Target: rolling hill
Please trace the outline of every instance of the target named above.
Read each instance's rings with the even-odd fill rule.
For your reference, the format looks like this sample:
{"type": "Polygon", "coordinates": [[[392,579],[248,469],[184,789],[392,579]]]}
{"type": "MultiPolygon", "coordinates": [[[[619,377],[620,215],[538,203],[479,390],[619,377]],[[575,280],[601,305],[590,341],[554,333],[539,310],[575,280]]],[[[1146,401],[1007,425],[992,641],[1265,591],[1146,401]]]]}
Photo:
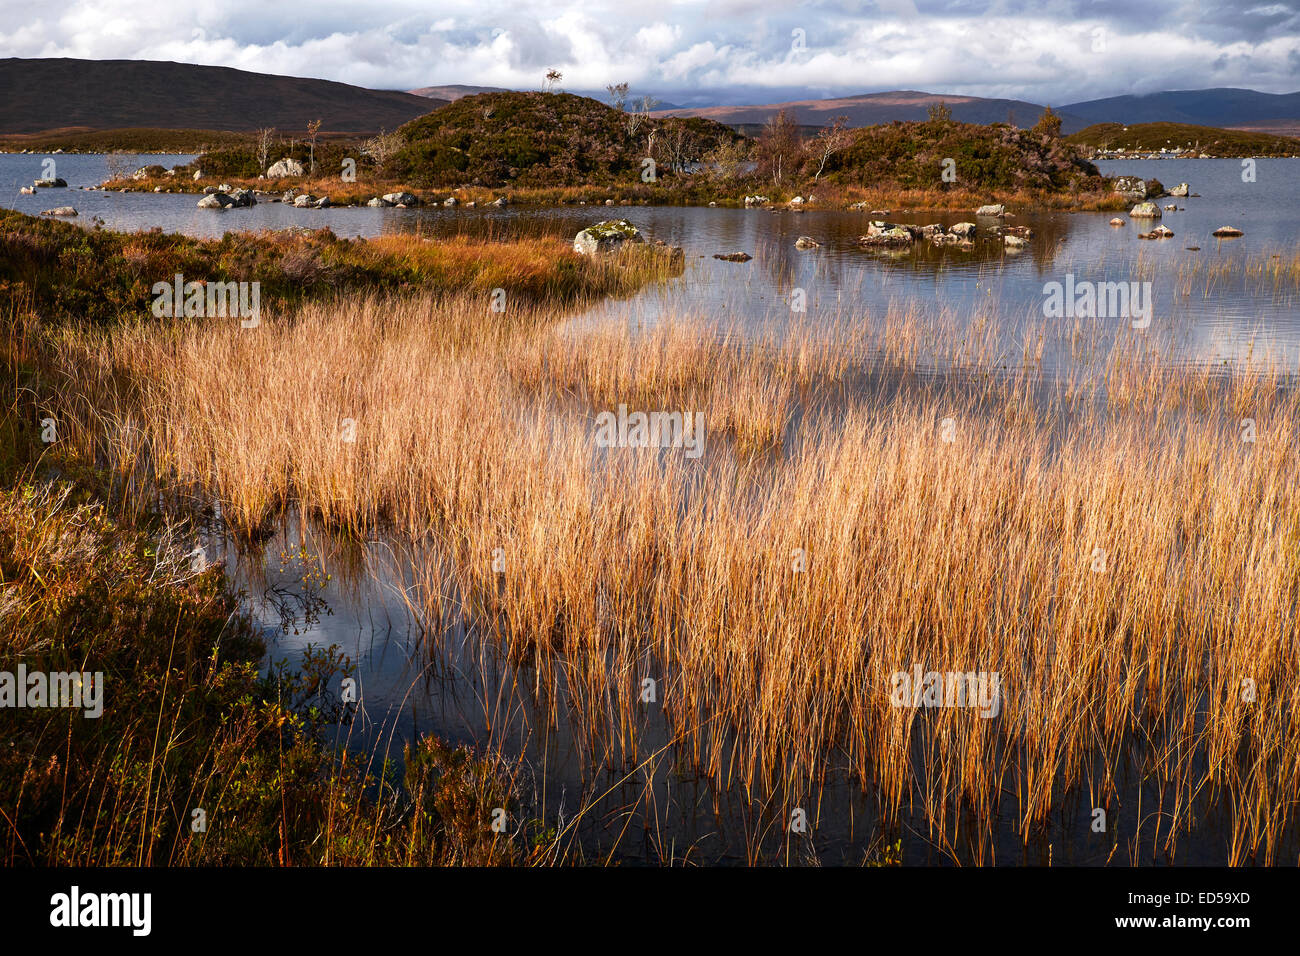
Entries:
{"type": "MultiPolygon", "coordinates": [[[[941,102],[951,110],[953,119],[964,123],[985,124],[1008,121],[1011,116],[1018,126],[1031,126],[1043,112],[1043,106],[1025,101],[939,94],[917,91],[893,91],[827,99],[812,99],[770,104],[738,106],[721,106],[676,110],[659,109],[654,115],[698,116],[750,130],[759,127],[774,113],[782,109],[790,110],[799,126],[820,127],[836,116],[847,116],[849,126],[860,127],[899,121],[925,121],[930,107],[941,102]]],[[[1057,110],[1066,132],[1088,125],[1069,114],[1068,109],[1057,110]]]]}
{"type": "Polygon", "coordinates": [[[671,177],[673,170],[700,160],[705,151],[739,138],[729,127],[699,118],[649,119],[630,129],[628,115],[596,100],[567,93],[533,92],[486,93],[462,97],[400,128],[406,142],[392,164],[397,174],[422,187],[456,185],[555,187],[639,180],[652,132],[659,176],[671,177]]]}
{"type": "MultiPolygon", "coordinates": [[[[1053,106],[1062,121],[1063,133],[1070,134],[1099,123],[1133,124],[1159,122],[1254,131],[1286,136],[1300,135],[1300,93],[1274,94],[1227,88],[1119,96],[1053,106]]],[[[819,127],[835,116],[846,115],[850,126],[858,127],[898,121],[925,120],[929,107],[941,101],[947,105],[956,121],[983,124],[1006,121],[1013,116],[1015,125],[1026,127],[1035,122],[1044,109],[1043,105],[1018,100],[972,97],[914,91],[896,91],[834,98],[797,100],[756,105],[699,107],[676,110],[662,109],[655,115],[703,116],[753,132],[779,109],[791,110],[800,126],[819,127]]]]}
{"type": "Polygon", "coordinates": [[[1141,95],[1126,95],[1062,105],[1061,110],[1081,119],[1088,124],[1107,123],[1133,124],[1162,122],[1267,132],[1279,135],[1300,135],[1300,93],[1272,94],[1243,89],[1219,88],[1200,90],[1170,91],[1141,95]]]}
{"type": "Polygon", "coordinates": [[[37,133],[57,129],[101,130],[127,128],[173,128],[243,132],[271,125],[283,131],[302,131],[311,120],[322,119],[324,131],[370,134],[384,128],[391,130],[439,106],[442,102],[404,92],[370,90],[332,81],[263,74],[228,68],[156,61],[0,58],[0,135],[37,133]]]}

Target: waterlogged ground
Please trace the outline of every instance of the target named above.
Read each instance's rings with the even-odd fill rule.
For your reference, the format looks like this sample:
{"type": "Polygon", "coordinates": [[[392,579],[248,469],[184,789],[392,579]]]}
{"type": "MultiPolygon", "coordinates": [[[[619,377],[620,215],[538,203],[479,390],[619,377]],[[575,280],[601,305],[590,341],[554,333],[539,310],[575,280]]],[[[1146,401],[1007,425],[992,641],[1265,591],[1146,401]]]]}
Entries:
{"type": "MultiPolygon", "coordinates": [[[[914,313],[923,327],[964,330],[989,321],[1008,330],[1000,344],[1008,369],[1030,363],[1048,388],[1052,380],[1079,373],[1071,347],[1073,321],[1044,315],[1045,288],[1049,283],[1150,282],[1151,323],[1143,331],[1171,364],[1210,365],[1229,371],[1272,364],[1294,372],[1300,352],[1300,297],[1294,281],[1274,281],[1258,264],[1291,257],[1300,239],[1300,160],[1258,160],[1253,182],[1243,180],[1240,160],[1103,163],[1105,173],[1155,176],[1168,186],[1187,180],[1200,198],[1160,200],[1180,207],[1162,217],[1176,238],[1155,242],[1136,239],[1149,223],[1110,227],[1111,213],[1022,214],[1010,221],[1035,231],[1028,249],[1010,253],[994,240],[967,251],[924,247],[900,253],[868,252],[856,243],[872,215],[841,210],[779,211],[660,207],[449,210],[297,209],[275,203],[220,213],[195,209],[195,196],[87,192],[74,187],[99,183],[107,173],[102,156],[59,156],[58,171],[74,188],[20,197],[16,188],[41,174],[40,156],[0,156],[0,184],[6,205],[28,212],[72,203],[85,223],[126,230],[157,227],[203,236],[240,229],[330,226],[341,237],[402,230],[508,238],[519,233],[570,235],[601,217],[626,216],[648,234],[684,248],[688,266],[682,278],[573,318],[575,326],[690,317],[724,327],[881,320],[891,312],[914,313]],[[1245,237],[1220,242],[1209,235],[1220,224],[1240,227],[1245,237]],[[748,252],[750,263],[722,262],[714,253],[748,252]],[[819,248],[795,250],[800,235],[812,236],[819,248]],[[1026,336],[1039,336],[1043,348],[1025,350],[1026,336]]],[[[1159,826],[1119,833],[1122,850],[1112,857],[1113,839],[1090,838],[1091,802],[1084,792],[1027,839],[1016,827],[1013,798],[991,835],[972,819],[950,844],[916,814],[899,829],[879,830],[875,796],[832,771],[807,809],[812,839],[789,841],[780,806],[727,780],[700,779],[682,769],[657,708],[646,706],[636,757],[610,757],[568,721],[562,686],[540,686],[534,668],[505,661],[472,631],[423,634],[401,596],[426,557],[395,541],[340,542],[293,519],[261,547],[237,548],[214,527],[205,542],[210,557],[220,557],[270,637],[270,658],[297,663],[308,646],[336,644],[355,661],[362,702],[347,742],[372,754],[400,758],[403,742],[426,732],[524,757],[530,772],[522,792],[534,815],[572,836],[591,861],[725,863],[758,861],[855,863],[892,856],[887,847],[900,839],[902,860],[915,864],[975,860],[1017,863],[1167,862],[1159,826]]],[[[1196,832],[1179,840],[1177,863],[1222,863],[1229,854],[1218,807],[1206,806],[1198,816],[1196,832]]],[[[1158,821],[1162,795],[1136,777],[1119,783],[1128,803],[1158,821]]],[[[1139,315],[1087,319],[1100,345],[1130,334],[1139,315]]],[[[922,366],[943,377],[952,351],[941,341],[922,347],[922,366]]],[[[887,219],[950,225],[971,215],[892,211],[887,219]]],[[[185,162],[189,157],[140,157],[138,164],[185,162]]]]}
{"type": "MultiPolygon", "coordinates": [[[[991,830],[973,815],[960,814],[954,835],[930,828],[919,807],[898,825],[882,824],[875,793],[850,778],[850,768],[830,757],[830,770],[804,801],[811,838],[790,837],[782,804],[736,783],[695,775],[669,745],[671,730],[653,702],[642,708],[635,755],[621,755],[581,732],[566,706],[563,679],[540,685],[537,669],[504,661],[493,645],[464,630],[436,635],[421,632],[398,594],[412,583],[409,573],[426,555],[389,541],[340,542],[293,519],[260,549],[242,552],[215,533],[207,539],[207,551],[223,555],[233,580],[247,591],[248,605],[266,630],[273,659],[298,663],[306,647],[336,645],[355,662],[360,704],[352,726],[339,731],[347,745],[370,754],[376,771],[386,759],[400,759],[404,741],[424,733],[525,759],[528,770],[519,780],[524,814],[565,835],[564,845],[587,861],[628,865],[863,864],[949,865],[974,862],[1008,865],[1222,865],[1229,855],[1227,807],[1207,801],[1198,805],[1196,831],[1179,837],[1175,857],[1167,853],[1168,828],[1159,824],[1175,798],[1136,770],[1144,754],[1135,743],[1116,779],[1124,803],[1112,805],[1108,833],[1093,833],[1093,803],[1085,788],[1060,801],[1049,822],[1021,835],[1013,793],[1004,793],[1004,808],[991,830]]],[[[1278,852],[1282,860],[1297,851],[1297,834],[1291,832],[1278,852]]],[[[925,758],[918,748],[913,757],[920,767],[925,758]]]]}

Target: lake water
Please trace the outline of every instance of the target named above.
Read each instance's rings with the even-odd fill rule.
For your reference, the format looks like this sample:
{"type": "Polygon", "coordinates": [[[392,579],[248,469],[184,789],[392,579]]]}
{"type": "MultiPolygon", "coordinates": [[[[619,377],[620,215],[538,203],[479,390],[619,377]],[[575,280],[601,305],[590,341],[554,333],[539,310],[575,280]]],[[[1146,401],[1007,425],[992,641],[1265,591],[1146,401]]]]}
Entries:
{"type": "MultiPolygon", "coordinates": [[[[1116,213],[1022,213],[1007,221],[1034,230],[1029,248],[1009,252],[995,237],[968,251],[920,244],[906,252],[865,250],[856,241],[866,230],[870,213],[812,208],[805,212],[688,207],[552,207],[381,209],[364,208],[298,209],[279,202],[223,211],[196,209],[197,195],[82,191],[108,175],[105,156],[55,155],[57,172],[71,187],[19,196],[18,187],[41,175],[43,156],[0,154],[0,177],[9,207],[30,213],[69,203],[79,210],[78,222],[126,231],[154,228],[213,238],[232,230],[330,227],[338,236],[373,236],[395,231],[504,238],[522,231],[568,237],[600,218],[627,217],[649,236],[684,247],[688,267],[681,278],[643,292],[630,303],[609,303],[593,312],[594,320],[635,314],[643,322],[665,312],[731,321],[747,318],[806,320],[790,312],[791,295],[800,289],[812,321],[823,311],[873,316],[895,306],[950,312],[960,322],[978,313],[998,312],[1008,330],[1008,356],[1013,352],[1018,325],[1042,319],[1046,282],[1151,282],[1152,335],[1159,337],[1171,363],[1274,362],[1294,371],[1300,351],[1300,311],[1295,284],[1255,281],[1225,264],[1292,255],[1300,235],[1300,159],[1256,159],[1253,181],[1245,181],[1240,160],[1107,161],[1099,164],[1105,173],[1159,178],[1167,187],[1186,180],[1199,198],[1160,200],[1178,206],[1160,219],[1176,236],[1152,242],[1136,238],[1155,222],[1128,219],[1122,228],[1107,224],[1116,213]],[[1243,238],[1219,240],[1209,234],[1223,224],[1244,229],[1243,238]],[[714,253],[745,252],[755,258],[743,265],[715,260],[714,253]],[[818,241],[820,248],[800,252],[793,244],[803,234],[818,241]]],[[[969,213],[891,210],[888,220],[946,225],[975,218],[969,213]]],[[[133,157],[132,165],[188,163],[192,156],[133,157]]],[[[1042,363],[1048,373],[1061,364],[1050,346],[1042,363]]],[[[1104,332],[1121,333],[1124,322],[1100,319],[1104,332]]]]}
{"type": "MultiPolygon", "coordinates": [[[[1290,259],[1300,239],[1300,161],[1260,159],[1250,183],[1237,160],[1119,161],[1099,163],[1105,173],[1159,178],[1167,187],[1186,180],[1199,198],[1160,200],[1179,206],[1161,219],[1177,236],[1156,242],[1136,238],[1154,223],[1136,223],[1121,213],[1024,213],[1008,221],[1034,230],[1029,248],[1012,253],[998,240],[981,241],[968,251],[924,245],[901,252],[873,252],[858,245],[871,214],[813,208],[806,212],[669,207],[458,208],[301,210],[279,203],[221,212],[196,209],[195,195],[123,194],[80,190],[108,174],[104,156],[57,156],[57,171],[72,187],[21,197],[16,190],[42,174],[41,156],[0,155],[0,184],[6,205],[30,213],[69,203],[80,211],[79,223],[123,230],[154,228],[210,237],[232,230],[327,226],[340,236],[372,236],[398,231],[491,237],[542,233],[568,237],[601,218],[627,217],[648,235],[684,248],[687,266],[682,276],[627,300],[604,303],[574,321],[654,321],[660,316],[685,314],[720,323],[816,322],[822,316],[873,318],[898,307],[964,322],[994,312],[1008,328],[1007,362],[1017,362],[1014,329],[1043,323],[1046,282],[1151,282],[1153,311],[1150,329],[1171,363],[1239,367],[1273,360],[1294,373],[1300,353],[1300,292],[1294,277],[1276,282],[1239,268],[1244,264],[1290,259]],[[1209,234],[1218,225],[1238,226],[1246,236],[1221,242],[1209,234]],[[715,252],[753,255],[746,264],[718,261],[715,252]],[[801,252],[793,244],[805,234],[820,246],[801,252]],[[806,313],[790,309],[796,291],[807,300],[806,313]],[[1121,229],[1107,224],[1117,214],[1127,221],[1121,229]]],[[[469,635],[432,644],[420,633],[396,591],[410,562],[387,541],[340,542],[291,520],[260,550],[239,550],[214,529],[208,550],[222,550],[234,583],[248,591],[248,607],[268,631],[271,659],[298,662],[307,644],[336,644],[356,662],[365,705],[351,742],[401,756],[401,742],[428,730],[454,741],[481,744],[490,734],[484,702],[510,693],[511,715],[493,734],[508,737],[534,768],[545,768],[548,815],[595,802],[581,841],[624,862],[660,862],[669,844],[715,862],[743,862],[755,844],[778,853],[780,842],[753,838],[754,813],[747,796],[674,774],[670,761],[638,777],[592,772],[581,745],[534,709],[527,667],[513,667],[469,635]],[[334,576],[323,589],[304,591],[299,559],[278,560],[305,540],[334,576]]],[[[823,862],[860,862],[874,832],[874,801],[857,786],[831,780],[824,793],[817,840],[823,862]]],[[[1012,827],[1000,830],[994,842],[998,862],[1104,862],[1084,839],[1061,824],[1044,831],[1028,848],[1012,827]]],[[[1222,862],[1226,854],[1209,818],[1179,862],[1222,862]]],[[[892,221],[949,224],[974,218],[969,214],[890,211],[892,221]]],[[[920,839],[904,841],[908,863],[945,860],[920,839]]],[[[1040,374],[1052,375],[1065,368],[1065,350],[1049,341],[1040,374]]],[[[1131,334],[1128,319],[1096,319],[1105,337],[1131,334]]],[[[647,718],[645,743],[651,750],[667,741],[666,730],[647,718]]],[[[186,162],[190,156],[134,158],[134,165],[186,162]]]]}

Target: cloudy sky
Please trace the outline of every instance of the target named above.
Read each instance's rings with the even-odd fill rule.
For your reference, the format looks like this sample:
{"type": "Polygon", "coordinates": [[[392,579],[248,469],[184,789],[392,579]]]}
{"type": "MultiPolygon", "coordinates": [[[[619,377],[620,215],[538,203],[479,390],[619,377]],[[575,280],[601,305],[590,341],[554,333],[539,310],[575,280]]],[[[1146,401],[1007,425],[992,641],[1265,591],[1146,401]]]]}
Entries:
{"type": "Polygon", "coordinates": [[[326,78],[374,88],[403,89],[450,83],[537,89],[548,67],[563,71],[563,89],[592,92],[619,80],[674,104],[740,103],[900,89],[1015,98],[1057,104],[1126,93],[1231,86],[1286,93],[1300,89],[1300,0],[1265,2],[1005,0],[824,0],[781,9],[773,0],[541,0],[510,3],[488,0],[324,0],[280,6],[260,0],[40,0],[34,4],[0,1],[0,56],[155,59],[228,66],[263,72],[326,78]]]}

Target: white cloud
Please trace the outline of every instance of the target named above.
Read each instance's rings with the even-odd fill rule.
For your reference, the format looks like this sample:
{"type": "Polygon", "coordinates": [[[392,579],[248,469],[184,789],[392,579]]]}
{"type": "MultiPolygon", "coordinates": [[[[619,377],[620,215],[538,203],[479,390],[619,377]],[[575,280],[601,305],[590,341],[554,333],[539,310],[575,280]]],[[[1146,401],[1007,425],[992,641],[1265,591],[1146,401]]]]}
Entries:
{"type": "Polygon", "coordinates": [[[950,5],[909,0],[822,0],[785,10],[757,0],[673,0],[640,8],[623,0],[563,0],[529,6],[495,0],[372,0],[324,0],[308,8],[276,8],[251,0],[194,0],[165,5],[152,0],[47,0],[39,5],[6,4],[0,12],[0,56],[168,59],[293,75],[324,77],[372,87],[405,89],[448,82],[537,89],[547,68],[560,69],[567,89],[601,90],[607,83],[628,80],[639,91],[679,101],[702,89],[725,90],[731,102],[763,102],[771,92],[810,89],[846,93],[905,88],[974,95],[1015,97],[1055,103],[1157,89],[1240,86],[1284,93],[1300,87],[1300,19],[1292,3],[1244,4],[1235,12],[1221,4],[1203,15],[1177,0],[1138,4],[1024,6],[1017,0],[956,0],[950,5]],[[806,51],[792,50],[793,29],[804,30],[806,51]],[[1104,29],[1105,51],[1092,50],[1096,28],[1104,29]]]}

